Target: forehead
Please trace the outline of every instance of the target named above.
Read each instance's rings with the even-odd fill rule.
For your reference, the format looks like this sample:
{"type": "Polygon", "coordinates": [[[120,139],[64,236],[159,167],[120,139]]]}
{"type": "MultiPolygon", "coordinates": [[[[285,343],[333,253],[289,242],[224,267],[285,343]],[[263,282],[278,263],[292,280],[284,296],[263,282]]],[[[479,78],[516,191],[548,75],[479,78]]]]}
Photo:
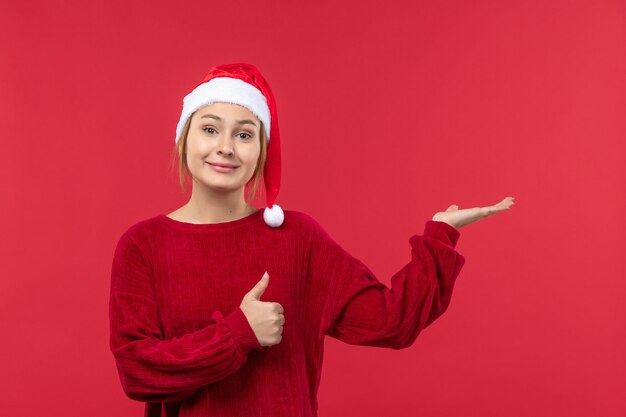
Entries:
{"type": "Polygon", "coordinates": [[[196,113],[198,118],[206,114],[214,114],[224,119],[235,118],[251,118],[254,120],[258,120],[255,114],[246,108],[240,105],[232,103],[216,102],[206,105],[198,109],[196,113]]]}

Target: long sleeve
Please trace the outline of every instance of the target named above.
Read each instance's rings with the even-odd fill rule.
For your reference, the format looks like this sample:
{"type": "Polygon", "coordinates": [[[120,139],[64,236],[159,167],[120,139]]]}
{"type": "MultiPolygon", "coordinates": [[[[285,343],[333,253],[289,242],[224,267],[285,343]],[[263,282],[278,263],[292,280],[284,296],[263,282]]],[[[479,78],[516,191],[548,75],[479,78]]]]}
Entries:
{"type": "Polygon", "coordinates": [[[315,263],[323,270],[318,273],[328,275],[335,285],[329,283],[329,288],[334,288],[331,304],[331,322],[325,334],[349,344],[373,346],[400,349],[411,346],[422,329],[442,315],[449,305],[455,281],[466,259],[454,249],[461,232],[446,223],[430,220],[425,223],[424,235],[412,235],[409,240],[411,248],[411,260],[391,277],[391,289],[380,282],[370,269],[359,260],[351,256],[331,239],[323,230],[317,235],[324,245],[318,247],[316,257],[320,261],[315,263]]]}
{"type": "Polygon", "coordinates": [[[202,386],[221,380],[238,370],[245,362],[251,350],[262,348],[242,310],[238,307],[225,317],[219,310],[211,315],[213,322],[200,330],[169,339],[164,339],[152,282],[150,264],[128,230],[120,239],[116,248],[112,266],[109,310],[110,328],[110,347],[115,359],[123,389],[129,398],[147,402],[169,402],[181,400],[193,394],[202,386]]]}

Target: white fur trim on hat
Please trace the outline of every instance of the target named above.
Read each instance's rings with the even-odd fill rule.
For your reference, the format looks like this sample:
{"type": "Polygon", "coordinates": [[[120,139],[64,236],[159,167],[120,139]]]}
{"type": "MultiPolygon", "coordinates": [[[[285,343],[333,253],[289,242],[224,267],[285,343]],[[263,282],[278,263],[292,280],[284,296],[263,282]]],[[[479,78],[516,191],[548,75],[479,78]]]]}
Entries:
{"type": "Polygon", "coordinates": [[[271,118],[270,111],[265,97],[260,90],[248,83],[239,79],[227,77],[216,77],[198,86],[183,99],[183,107],[181,116],[177,126],[175,140],[177,144],[180,137],[184,126],[188,118],[196,111],[203,106],[216,102],[226,102],[240,105],[246,108],[256,115],[263,124],[264,124],[267,142],[269,143],[271,118]]]}
{"type": "Polygon", "coordinates": [[[280,206],[273,204],[271,208],[267,207],[264,210],[263,214],[264,220],[266,224],[272,227],[278,227],[283,224],[284,218],[284,213],[280,206]]]}

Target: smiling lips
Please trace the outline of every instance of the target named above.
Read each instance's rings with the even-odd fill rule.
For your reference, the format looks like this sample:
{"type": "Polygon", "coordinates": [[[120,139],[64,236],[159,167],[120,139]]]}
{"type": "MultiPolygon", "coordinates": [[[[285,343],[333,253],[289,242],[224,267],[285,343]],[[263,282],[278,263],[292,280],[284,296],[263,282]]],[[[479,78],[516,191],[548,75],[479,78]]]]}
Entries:
{"type": "Polygon", "coordinates": [[[211,162],[207,163],[216,171],[225,173],[226,172],[230,172],[235,171],[233,170],[237,168],[237,166],[231,164],[223,163],[209,163],[211,162]]]}

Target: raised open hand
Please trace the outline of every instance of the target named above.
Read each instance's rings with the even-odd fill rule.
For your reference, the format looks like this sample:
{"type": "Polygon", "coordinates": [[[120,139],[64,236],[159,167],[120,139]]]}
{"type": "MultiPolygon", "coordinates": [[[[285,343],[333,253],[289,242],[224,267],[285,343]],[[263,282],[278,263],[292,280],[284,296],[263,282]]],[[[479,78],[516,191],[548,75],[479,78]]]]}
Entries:
{"type": "Polygon", "coordinates": [[[454,204],[448,207],[445,212],[437,212],[431,220],[444,222],[458,229],[464,226],[497,213],[501,211],[510,209],[513,204],[514,206],[514,197],[507,197],[500,202],[492,206],[468,208],[466,209],[458,209],[458,205],[454,204]]]}

